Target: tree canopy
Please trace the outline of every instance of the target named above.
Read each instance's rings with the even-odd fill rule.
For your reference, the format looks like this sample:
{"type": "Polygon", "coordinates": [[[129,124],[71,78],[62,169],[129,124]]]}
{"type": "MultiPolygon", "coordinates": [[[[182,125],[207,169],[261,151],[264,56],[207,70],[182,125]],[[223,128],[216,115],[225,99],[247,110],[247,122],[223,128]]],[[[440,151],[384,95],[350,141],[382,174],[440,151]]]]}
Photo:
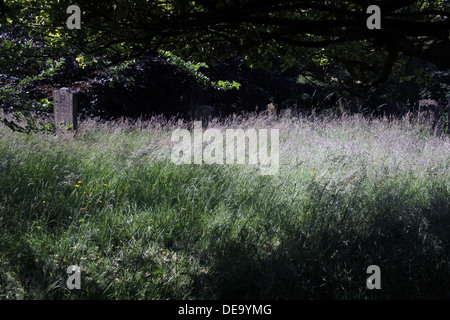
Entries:
{"type": "MultiPolygon", "coordinates": [[[[108,1],[84,0],[0,0],[0,108],[7,109],[51,112],[51,91],[62,86],[80,86],[80,80],[97,85],[97,91],[90,89],[92,104],[98,109],[102,108],[100,101],[107,87],[111,87],[106,96],[113,97],[113,92],[126,100],[137,97],[139,88],[152,89],[152,105],[143,97],[142,108],[154,112],[175,105],[174,112],[180,111],[181,90],[194,82],[216,90],[221,88],[220,97],[213,91],[209,100],[244,105],[243,110],[254,110],[255,105],[267,105],[267,100],[279,93],[281,106],[294,102],[312,109],[334,94],[328,101],[332,108],[340,97],[364,96],[372,109],[387,101],[417,101],[420,97],[445,101],[450,95],[450,0],[429,1],[415,0],[354,0],[350,1],[304,0],[283,1],[275,0],[200,0],[196,1],[168,0],[153,1],[135,0],[112,0],[108,1]],[[67,23],[74,15],[68,8],[74,5],[80,8],[80,29],[69,28],[67,23]],[[376,18],[381,28],[369,28],[368,20],[376,18]],[[369,9],[374,5],[380,9],[380,15],[369,9]],[[226,90],[235,90],[227,96],[222,93],[226,90]],[[264,69],[272,73],[259,73],[264,69]]],[[[123,104],[117,104],[117,110],[126,109],[123,104]]]]}
{"type": "Polygon", "coordinates": [[[326,69],[341,65],[348,71],[354,80],[366,83],[378,83],[387,79],[394,65],[401,56],[416,57],[433,63],[441,70],[450,69],[450,20],[450,1],[385,0],[371,1],[364,0],[342,1],[313,0],[309,1],[248,0],[192,1],[171,0],[151,1],[126,0],[98,1],[79,0],[75,1],[34,1],[12,0],[2,5],[2,15],[12,21],[25,23],[45,33],[53,39],[76,47],[84,53],[105,53],[119,57],[131,57],[150,51],[163,50],[172,51],[186,58],[205,62],[212,56],[222,56],[236,53],[253,65],[267,65],[270,57],[275,55],[281,57],[290,64],[300,63],[326,69]],[[70,30],[66,27],[67,7],[73,4],[81,8],[81,20],[82,26],[80,30],[70,30]],[[381,29],[370,30],[365,23],[370,15],[367,11],[368,6],[376,4],[381,9],[381,29]]]}

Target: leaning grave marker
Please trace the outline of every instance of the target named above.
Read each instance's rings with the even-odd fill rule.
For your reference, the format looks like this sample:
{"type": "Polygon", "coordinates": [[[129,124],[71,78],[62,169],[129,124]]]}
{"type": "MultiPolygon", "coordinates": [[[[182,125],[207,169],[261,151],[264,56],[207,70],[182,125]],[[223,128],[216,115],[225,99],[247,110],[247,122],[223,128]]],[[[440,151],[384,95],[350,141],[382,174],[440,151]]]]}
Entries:
{"type": "Polygon", "coordinates": [[[55,125],[58,129],[61,123],[72,126],[73,130],[77,130],[78,102],[78,92],[72,91],[68,88],[61,88],[61,89],[53,91],[54,110],[55,125]]]}

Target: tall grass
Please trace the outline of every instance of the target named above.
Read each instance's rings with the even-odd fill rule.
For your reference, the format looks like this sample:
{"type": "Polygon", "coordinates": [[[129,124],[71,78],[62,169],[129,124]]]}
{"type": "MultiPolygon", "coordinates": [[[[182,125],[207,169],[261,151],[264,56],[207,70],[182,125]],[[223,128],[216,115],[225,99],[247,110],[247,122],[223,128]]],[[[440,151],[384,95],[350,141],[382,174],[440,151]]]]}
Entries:
{"type": "Polygon", "coordinates": [[[263,176],[255,165],[175,165],[170,160],[171,134],[177,127],[191,128],[188,123],[157,118],[134,122],[127,120],[104,122],[92,119],[81,122],[78,134],[30,135],[15,133],[2,126],[0,134],[0,299],[395,299],[450,298],[450,217],[449,213],[450,187],[450,140],[447,136],[431,133],[426,125],[408,121],[393,121],[355,117],[275,118],[251,114],[214,121],[209,126],[224,130],[228,128],[280,128],[280,170],[276,176],[263,176]],[[81,269],[81,290],[69,290],[66,285],[68,265],[78,265],[81,269]],[[374,264],[381,268],[381,290],[367,290],[367,267],[374,264]]]}

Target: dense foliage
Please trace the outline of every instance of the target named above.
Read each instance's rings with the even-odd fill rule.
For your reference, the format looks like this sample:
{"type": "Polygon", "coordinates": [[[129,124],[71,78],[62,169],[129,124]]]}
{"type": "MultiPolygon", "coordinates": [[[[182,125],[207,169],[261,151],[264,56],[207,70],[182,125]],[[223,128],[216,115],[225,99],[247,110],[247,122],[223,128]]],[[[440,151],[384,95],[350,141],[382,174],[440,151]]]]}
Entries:
{"type": "MultiPolygon", "coordinates": [[[[19,111],[18,117],[52,111],[51,91],[62,86],[75,87],[87,93],[82,113],[106,116],[131,116],[163,113],[169,116],[186,114],[186,90],[202,90],[199,103],[214,105],[223,115],[232,112],[261,110],[271,101],[281,108],[336,108],[339,98],[359,97],[365,104],[360,108],[373,113],[380,104],[393,101],[402,101],[416,108],[416,101],[421,98],[431,98],[444,103],[450,94],[449,66],[448,1],[373,1],[381,7],[382,30],[369,30],[366,25],[368,1],[256,1],[252,0],[196,1],[97,1],[13,0],[0,3],[0,108],[19,111]],[[70,29],[65,25],[69,15],[65,9],[73,3],[81,7],[81,29],[70,29]]],[[[29,126],[33,126],[33,118],[28,117],[29,126]]]]}
{"type": "Polygon", "coordinates": [[[308,1],[247,0],[193,1],[169,0],[149,1],[135,0],[87,1],[45,0],[0,0],[0,299],[446,299],[450,297],[449,136],[442,134],[445,120],[434,121],[417,113],[418,99],[436,99],[442,107],[450,96],[449,1],[398,0],[308,1]],[[278,175],[264,176],[253,165],[195,164],[177,165],[171,161],[171,133],[180,128],[192,129],[191,105],[212,105],[219,115],[208,122],[221,132],[231,128],[272,128],[280,130],[280,165],[278,175]],[[62,130],[54,134],[52,91],[66,86],[82,91],[80,129],[75,133],[62,130]],[[375,264],[382,268],[382,290],[366,290],[367,266],[375,264]],[[368,30],[366,7],[378,3],[382,14],[382,30],[368,30]],[[76,264],[82,269],[82,290],[67,289],[67,266],[76,264]],[[75,4],[81,7],[81,29],[68,29],[66,7],[75,4]],[[402,118],[378,117],[388,111],[389,102],[413,112],[402,118]],[[270,108],[287,109],[277,113],[261,112],[270,108]]]}
{"type": "Polygon", "coordinates": [[[69,133],[56,136],[37,134],[29,136],[13,132],[0,124],[0,299],[110,299],[114,300],[237,299],[450,299],[450,242],[449,137],[432,135],[423,124],[383,120],[375,121],[359,117],[332,117],[294,120],[253,114],[248,117],[229,118],[213,126],[223,132],[229,128],[279,128],[281,142],[279,174],[272,176],[262,176],[258,165],[176,165],[170,161],[171,131],[189,125],[157,118],[136,122],[82,120],[76,138],[69,133]],[[367,267],[374,264],[381,268],[381,290],[367,290],[367,267]],[[78,265],[81,271],[81,290],[69,290],[66,285],[68,265],[78,265]]]}

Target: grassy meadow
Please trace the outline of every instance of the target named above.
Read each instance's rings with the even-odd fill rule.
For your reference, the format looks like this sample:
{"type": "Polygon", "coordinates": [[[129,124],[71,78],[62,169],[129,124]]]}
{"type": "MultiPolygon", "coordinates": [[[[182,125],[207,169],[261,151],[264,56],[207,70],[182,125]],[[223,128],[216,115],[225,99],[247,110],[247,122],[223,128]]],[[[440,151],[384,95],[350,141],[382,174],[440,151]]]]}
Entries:
{"type": "Polygon", "coordinates": [[[81,121],[77,136],[69,132],[57,135],[15,133],[0,123],[0,299],[433,299],[450,298],[450,139],[448,135],[432,133],[427,125],[405,120],[369,119],[358,116],[329,116],[292,119],[251,114],[213,121],[209,126],[223,130],[230,128],[276,128],[280,130],[280,167],[277,175],[263,176],[256,165],[176,165],[170,161],[171,135],[176,128],[189,128],[188,123],[160,118],[132,122],[126,119],[109,122],[92,119],[81,121]],[[368,290],[366,268],[377,264],[381,271],[381,290],[368,290]],[[81,289],[68,290],[66,268],[77,264],[81,269],[81,289]]]}

